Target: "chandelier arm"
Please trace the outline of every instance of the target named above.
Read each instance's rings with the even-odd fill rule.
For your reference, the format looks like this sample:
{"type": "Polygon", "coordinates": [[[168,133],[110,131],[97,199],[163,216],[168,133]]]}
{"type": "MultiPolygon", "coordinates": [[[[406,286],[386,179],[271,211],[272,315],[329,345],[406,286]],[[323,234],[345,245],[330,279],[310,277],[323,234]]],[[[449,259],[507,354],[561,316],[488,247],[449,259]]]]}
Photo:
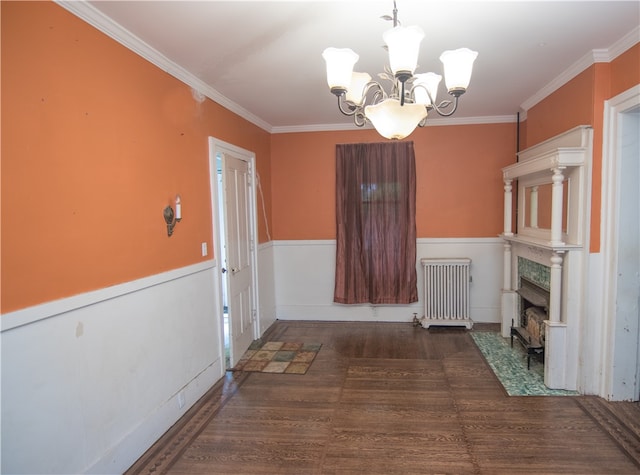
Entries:
{"type": "MultiPolygon", "coordinates": [[[[409,89],[408,96],[411,101],[416,102],[415,93],[416,89],[422,89],[428,98],[429,102],[426,106],[427,110],[431,110],[434,108],[433,105],[435,103],[434,99],[430,93],[428,88],[421,84],[415,84],[409,89]]],[[[438,105],[443,107],[445,102],[450,102],[448,101],[443,101],[438,105]]]]}
{"type": "Polygon", "coordinates": [[[444,100],[437,105],[433,104],[433,109],[441,116],[447,117],[453,115],[457,109],[458,105],[458,96],[454,96],[454,101],[444,100]],[[445,111],[445,108],[450,107],[452,103],[453,105],[452,109],[448,111],[445,111]]]}
{"type": "Polygon", "coordinates": [[[387,99],[388,98],[393,96],[389,96],[383,88],[378,94],[378,101],[380,102],[387,99]]]}
{"type": "Polygon", "coordinates": [[[363,90],[363,104],[362,106],[363,108],[366,102],[366,98],[373,89],[375,91],[372,96],[371,102],[374,104],[378,103],[382,98],[382,100],[386,99],[386,93],[381,85],[376,81],[369,81],[365,86],[363,90]]]}
{"type": "Polygon", "coordinates": [[[347,116],[352,116],[357,112],[358,107],[345,100],[345,95],[344,93],[338,96],[338,107],[341,113],[347,116]],[[344,109],[346,105],[347,109],[344,109]]]}

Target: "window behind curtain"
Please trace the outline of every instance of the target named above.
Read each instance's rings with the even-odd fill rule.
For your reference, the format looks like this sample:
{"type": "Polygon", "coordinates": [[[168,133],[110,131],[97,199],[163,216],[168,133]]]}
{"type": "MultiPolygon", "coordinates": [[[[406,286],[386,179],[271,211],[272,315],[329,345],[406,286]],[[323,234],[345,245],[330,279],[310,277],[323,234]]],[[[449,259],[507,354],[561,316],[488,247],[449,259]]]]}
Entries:
{"type": "Polygon", "coordinates": [[[417,300],[415,197],[416,193],[415,162],[413,142],[389,142],[369,144],[341,144],[336,146],[336,202],[337,244],[334,301],[343,304],[371,303],[376,304],[409,304],[417,300]]]}

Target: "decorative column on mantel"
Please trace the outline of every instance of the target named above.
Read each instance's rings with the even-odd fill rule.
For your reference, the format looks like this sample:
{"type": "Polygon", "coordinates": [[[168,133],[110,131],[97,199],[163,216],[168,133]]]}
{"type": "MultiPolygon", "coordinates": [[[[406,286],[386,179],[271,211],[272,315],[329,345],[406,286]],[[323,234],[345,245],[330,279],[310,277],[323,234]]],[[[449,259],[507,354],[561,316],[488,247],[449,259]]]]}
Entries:
{"type": "Polygon", "coordinates": [[[561,322],[561,302],[562,268],[563,258],[559,251],[553,251],[550,260],[551,264],[550,273],[550,295],[548,313],[548,319],[545,323],[545,357],[544,380],[546,386],[553,389],[561,389],[565,387],[566,331],[566,323],[561,322]]]}
{"type": "Polygon", "coordinates": [[[504,190],[505,194],[504,199],[504,236],[513,236],[514,234],[512,230],[512,183],[513,179],[504,179],[504,190]]]}
{"type": "Polygon", "coordinates": [[[531,186],[531,194],[530,199],[531,205],[530,220],[530,224],[531,228],[538,228],[538,186],[531,186]]]}
{"type": "Polygon", "coordinates": [[[550,259],[551,263],[550,274],[550,296],[548,316],[551,322],[560,322],[561,308],[562,263],[563,259],[559,252],[553,252],[550,259]]]}
{"type": "MultiPolygon", "coordinates": [[[[501,300],[501,335],[506,338],[510,336],[511,330],[512,320],[518,319],[518,314],[517,310],[518,302],[518,297],[516,292],[511,288],[512,284],[512,246],[511,242],[505,240],[503,247],[503,280],[501,300]]],[[[513,322],[519,324],[519,322],[513,322]]]]}
{"type": "Polygon", "coordinates": [[[552,169],[553,173],[552,178],[552,208],[551,213],[551,246],[560,246],[564,244],[562,237],[563,201],[563,183],[564,177],[562,168],[558,167],[552,169]]]}
{"type": "MultiPolygon", "coordinates": [[[[501,301],[501,335],[506,338],[510,336],[512,321],[517,318],[517,293],[511,288],[512,284],[511,266],[512,256],[512,246],[509,241],[505,241],[504,245],[503,262],[503,281],[501,301]]],[[[503,236],[508,237],[513,237],[514,235],[512,228],[512,205],[513,201],[512,192],[512,179],[504,178],[504,225],[503,236]]]]}

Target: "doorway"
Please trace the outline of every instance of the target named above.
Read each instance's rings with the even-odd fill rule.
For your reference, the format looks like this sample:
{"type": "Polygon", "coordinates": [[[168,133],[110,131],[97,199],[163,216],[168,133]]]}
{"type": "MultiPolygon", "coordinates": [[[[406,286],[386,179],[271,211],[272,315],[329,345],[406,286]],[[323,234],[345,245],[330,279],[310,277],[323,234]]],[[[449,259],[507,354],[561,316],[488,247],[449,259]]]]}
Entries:
{"type": "Polygon", "coordinates": [[[605,264],[605,304],[604,311],[606,331],[603,396],[611,400],[640,400],[640,191],[638,187],[640,180],[640,87],[636,87],[606,102],[605,110],[605,146],[603,174],[603,256],[605,264]]]}
{"type": "Polygon", "coordinates": [[[216,269],[219,279],[219,312],[221,316],[222,344],[224,351],[225,365],[227,369],[232,368],[248,348],[252,341],[258,337],[257,286],[256,226],[254,205],[255,201],[254,179],[255,169],[255,155],[248,151],[224,142],[210,138],[210,167],[212,190],[212,204],[214,219],[215,252],[218,262],[216,269]]]}

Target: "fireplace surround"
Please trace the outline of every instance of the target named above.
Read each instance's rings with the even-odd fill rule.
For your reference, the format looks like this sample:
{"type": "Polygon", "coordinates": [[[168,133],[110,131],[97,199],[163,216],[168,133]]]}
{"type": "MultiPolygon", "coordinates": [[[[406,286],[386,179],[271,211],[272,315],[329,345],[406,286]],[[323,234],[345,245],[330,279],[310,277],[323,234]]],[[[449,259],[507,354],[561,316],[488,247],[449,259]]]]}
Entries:
{"type": "Polygon", "coordinates": [[[516,325],[513,319],[510,331],[512,348],[515,339],[520,342],[527,352],[527,369],[530,368],[530,358],[535,355],[540,356],[544,361],[545,333],[544,322],[548,319],[549,291],[526,276],[521,274],[519,287],[516,291],[520,297],[519,302],[519,309],[520,324],[516,325]]]}
{"type": "Polygon", "coordinates": [[[528,339],[528,315],[523,313],[531,306],[536,307],[535,320],[543,319],[542,329],[538,326],[537,331],[543,333],[537,344],[544,352],[544,383],[551,389],[577,390],[577,384],[582,320],[584,315],[585,271],[588,254],[587,248],[589,225],[590,168],[592,152],[592,128],[587,126],[580,126],[518,153],[516,164],[503,168],[504,194],[504,233],[502,308],[502,336],[510,338],[512,327],[525,329],[528,339]],[[521,295],[523,282],[532,283],[549,293],[546,305],[530,305],[521,295]],[[515,233],[512,224],[514,200],[517,204],[515,233]],[[515,185],[517,190],[515,198],[512,192],[515,185]]]}

